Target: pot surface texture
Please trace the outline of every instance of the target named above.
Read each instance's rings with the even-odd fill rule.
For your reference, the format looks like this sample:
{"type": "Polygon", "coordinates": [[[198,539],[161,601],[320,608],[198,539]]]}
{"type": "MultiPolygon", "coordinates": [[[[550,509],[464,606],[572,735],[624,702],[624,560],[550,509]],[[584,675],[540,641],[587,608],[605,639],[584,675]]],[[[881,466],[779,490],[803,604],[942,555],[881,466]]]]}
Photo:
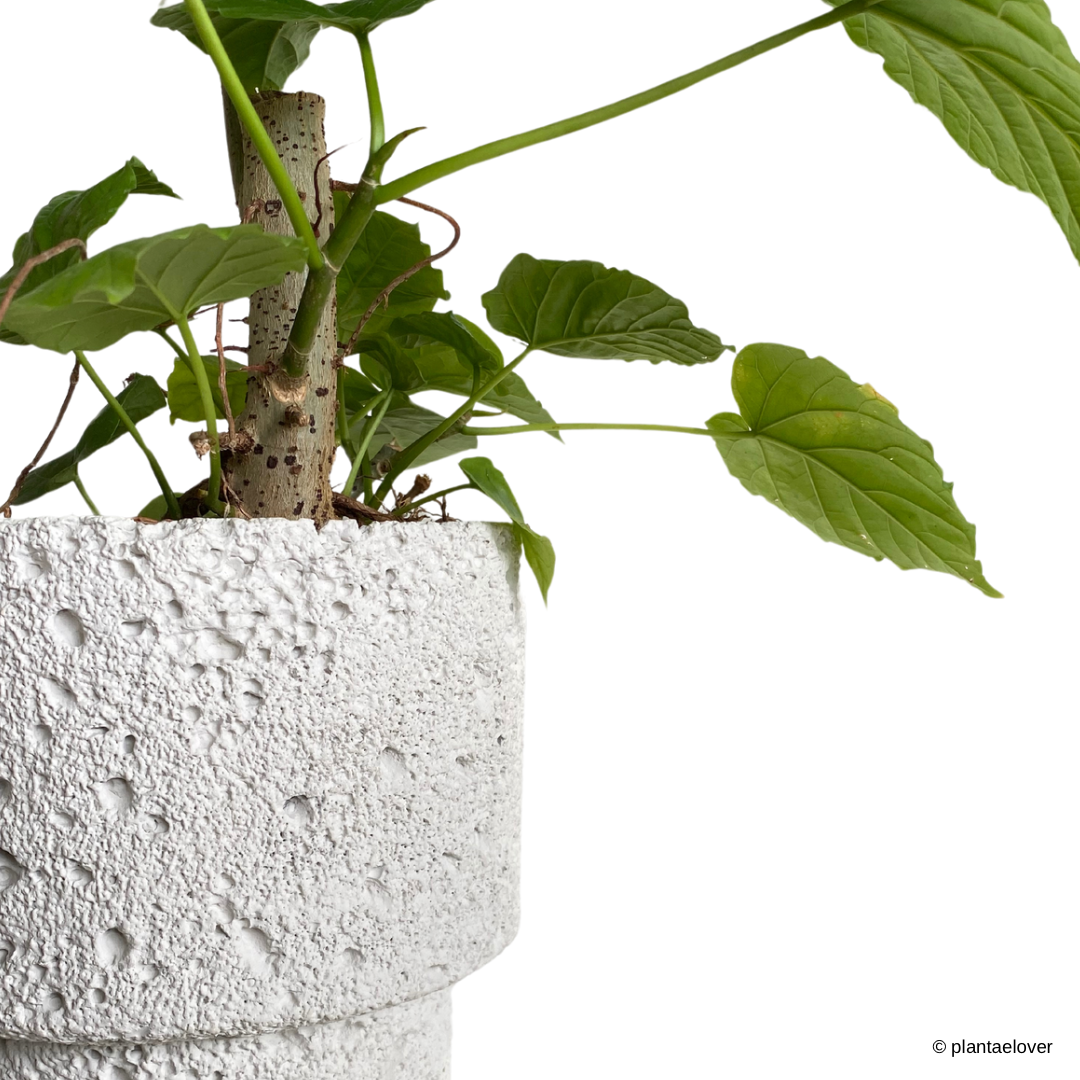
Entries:
{"type": "Polygon", "coordinates": [[[517,928],[524,622],[517,590],[517,553],[509,528],[477,523],[313,524],[272,519],[141,524],[121,519],[32,519],[0,525],[0,1038],[0,1073],[6,1078],[285,1080],[444,1076],[449,1050],[449,987],[500,952],[517,928]]]}

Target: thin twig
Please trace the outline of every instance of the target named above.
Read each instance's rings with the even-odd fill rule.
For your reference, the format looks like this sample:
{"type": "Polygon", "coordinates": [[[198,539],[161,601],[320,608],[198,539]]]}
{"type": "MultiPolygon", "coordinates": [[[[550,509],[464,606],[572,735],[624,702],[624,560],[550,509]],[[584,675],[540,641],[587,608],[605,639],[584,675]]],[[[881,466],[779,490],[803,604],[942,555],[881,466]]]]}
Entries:
{"type": "MultiPolygon", "coordinates": [[[[314,167],[313,182],[315,194],[316,210],[316,218],[312,225],[315,236],[320,237],[320,227],[323,215],[321,200],[320,187],[318,181],[318,170],[320,165],[332,156],[350,144],[343,144],[319,158],[314,167]]],[[[333,184],[330,189],[333,190],[333,184]]]]}
{"type": "Polygon", "coordinates": [[[460,226],[449,214],[425,203],[402,197],[400,201],[438,215],[450,223],[454,230],[454,237],[451,243],[444,249],[423,259],[395,278],[382,290],[368,308],[344,349],[337,357],[336,362],[340,365],[352,352],[364,328],[373,316],[380,305],[388,302],[390,294],[398,287],[421,270],[429,266],[435,261],[449,254],[458,244],[461,234],[460,226]]]}
{"type": "Polygon", "coordinates": [[[230,439],[235,433],[235,424],[228,393],[226,373],[226,359],[222,339],[223,331],[224,303],[219,303],[217,307],[216,330],[215,341],[219,362],[219,382],[227,428],[230,439]]]}
{"type": "Polygon", "coordinates": [[[77,359],[70,376],[68,389],[56,420],[46,439],[31,462],[23,469],[6,501],[0,509],[0,513],[5,518],[11,518],[11,507],[19,495],[22,487],[31,472],[37,465],[48,448],[67,410],[79,379],[80,367],[77,359]]]}
{"type": "Polygon", "coordinates": [[[48,261],[57,255],[77,246],[82,249],[82,258],[86,257],[86,242],[79,238],[70,238],[43,252],[29,258],[16,274],[0,303],[0,324],[6,316],[8,309],[16,294],[32,271],[38,266],[48,261]]]}

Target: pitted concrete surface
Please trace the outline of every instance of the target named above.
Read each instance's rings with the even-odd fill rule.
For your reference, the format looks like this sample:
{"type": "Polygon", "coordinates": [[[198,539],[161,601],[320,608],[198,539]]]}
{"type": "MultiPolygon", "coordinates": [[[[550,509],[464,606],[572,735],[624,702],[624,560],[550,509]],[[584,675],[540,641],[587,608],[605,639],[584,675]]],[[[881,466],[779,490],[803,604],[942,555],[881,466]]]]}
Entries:
{"type": "Polygon", "coordinates": [[[152,1044],[104,1044],[88,1045],[0,1041],[0,1075],[6,1080],[446,1080],[449,1076],[450,1034],[450,991],[443,989],[415,1001],[350,1020],[307,1027],[290,1028],[258,1036],[152,1044]]]}
{"type": "MultiPolygon", "coordinates": [[[[13,1040],[3,1050],[28,1076],[133,1080],[174,1074],[116,1058],[119,1052],[155,1058],[152,1049],[94,1050],[98,1064],[79,1073],[29,1065],[25,1043],[132,1044],[259,1035],[292,1045],[290,1033],[410,1001],[439,1030],[437,994],[499,953],[517,929],[524,622],[517,595],[517,558],[507,528],[474,523],[330,524],[318,534],[310,524],[272,520],[143,524],[97,517],[0,523],[0,1036],[13,1040]]],[[[206,1059],[193,1076],[215,1077],[206,1059]]],[[[379,1027],[372,1017],[349,1035],[379,1027]]]]}

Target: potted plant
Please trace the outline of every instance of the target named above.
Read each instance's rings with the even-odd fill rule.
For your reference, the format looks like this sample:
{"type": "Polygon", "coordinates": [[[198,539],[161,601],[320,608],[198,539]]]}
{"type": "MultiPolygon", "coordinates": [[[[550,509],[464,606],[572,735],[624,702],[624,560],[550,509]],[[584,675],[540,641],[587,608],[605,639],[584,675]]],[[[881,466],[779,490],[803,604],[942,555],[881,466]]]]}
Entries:
{"type": "MultiPolygon", "coordinates": [[[[451,350],[458,359],[464,357],[464,363],[469,364],[469,354],[474,353],[474,370],[481,373],[486,370],[491,371],[493,377],[498,373],[492,360],[495,354],[489,351],[486,339],[467,322],[455,321],[443,317],[438,324],[430,319],[425,319],[422,312],[404,311],[401,316],[403,321],[396,326],[391,334],[386,326],[386,332],[373,330],[367,335],[371,341],[361,342],[363,365],[358,376],[353,377],[354,387],[359,386],[362,393],[368,392],[368,383],[378,392],[365,401],[361,399],[361,403],[369,406],[367,413],[361,413],[354,422],[346,413],[346,427],[350,433],[355,426],[359,437],[363,439],[366,429],[373,429],[377,435],[382,431],[380,437],[389,451],[384,455],[381,463],[373,460],[371,472],[372,499],[376,495],[377,489],[387,477],[378,475],[378,467],[389,460],[392,471],[394,460],[401,462],[401,456],[394,444],[395,438],[398,446],[405,445],[405,441],[394,435],[392,431],[381,429],[388,414],[400,412],[407,407],[398,399],[391,399],[394,393],[405,394],[410,390],[409,379],[413,378],[411,364],[415,365],[417,361],[417,350],[428,346],[428,356],[425,363],[434,363],[433,357],[440,357],[439,364],[443,364],[447,355],[446,342],[441,342],[441,349],[435,345],[440,339],[429,332],[434,331],[445,336],[459,334],[464,326],[465,339],[456,338],[450,345],[458,344],[459,348],[451,350]],[[368,415],[372,417],[370,423],[366,423],[364,417],[368,415]],[[379,418],[378,409],[383,409],[383,416],[379,418]],[[478,354],[476,348],[476,342],[480,346],[478,354]],[[381,394],[381,400],[373,400],[381,394]],[[434,342],[427,339],[434,338],[434,342]],[[483,355],[486,351],[487,357],[483,355]]],[[[488,291],[492,294],[485,306],[493,321],[494,330],[509,331],[507,337],[519,336],[514,331],[530,329],[519,324],[512,328],[507,321],[518,302],[513,290],[514,282],[518,280],[527,283],[552,272],[552,268],[547,264],[521,259],[512,264],[510,272],[496,288],[488,291]]],[[[738,421],[734,419],[720,420],[721,429],[712,431],[712,435],[719,435],[722,449],[725,441],[731,445],[727,446],[729,464],[733,463],[736,470],[740,469],[740,463],[746,460],[741,447],[748,447],[760,441],[754,438],[746,438],[738,427],[738,421]],[[736,426],[730,429],[722,428],[725,423],[736,426]]],[[[510,507],[513,514],[515,508],[506,492],[501,488],[498,475],[484,465],[474,463],[466,467],[472,472],[466,472],[463,481],[494,493],[503,501],[504,507],[510,507]]],[[[775,363],[777,355],[786,362],[792,354],[777,352],[773,350],[749,349],[740,354],[744,379],[749,378],[748,373],[759,372],[770,363],[775,363]]],[[[847,393],[859,392],[862,396],[856,410],[860,409],[862,400],[869,401],[868,412],[885,423],[892,424],[892,410],[861,383],[851,382],[850,386],[844,383],[847,393]]],[[[670,328],[660,328],[669,335],[665,343],[669,349],[674,343],[684,349],[691,345],[700,345],[706,340],[714,350],[719,349],[719,341],[713,341],[692,327],[678,326],[675,333],[669,332],[670,328]]],[[[533,556],[532,561],[538,566],[542,579],[548,564],[547,550],[533,534],[521,531],[526,527],[523,519],[517,522],[518,527],[517,538],[532,546],[526,548],[526,553],[533,556]]],[[[33,313],[28,314],[32,305],[26,303],[26,296],[22,294],[12,307],[7,326],[14,327],[17,334],[21,325],[24,330],[30,330],[30,324],[33,320],[33,313]]],[[[207,499],[213,501],[215,497],[220,500],[223,487],[219,485],[216,497],[208,487],[202,494],[204,489],[200,487],[189,496],[187,513],[205,514],[205,503],[207,499]]],[[[212,397],[212,386],[210,379],[206,379],[206,386],[200,386],[200,369],[197,363],[193,368],[187,368],[191,375],[187,389],[189,396],[198,400],[204,400],[208,388],[212,397]]],[[[556,351],[581,351],[592,350],[595,356],[599,350],[600,355],[604,355],[604,348],[609,350],[606,355],[611,356],[619,356],[617,349],[608,342],[598,344],[596,341],[575,346],[566,344],[556,345],[556,351]]],[[[175,379],[170,394],[170,405],[175,411],[182,407],[178,403],[183,400],[184,389],[183,380],[184,365],[178,362],[175,371],[179,373],[175,379]]],[[[297,413],[302,411],[305,417],[314,415],[313,410],[300,410],[293,408],[299,402],[287,400],[279,400],[270,396],[276,401],[282,415],[276,418],[274,422],[280,425],[282,417],[288,420],[288,414],[295,419],[297,413]]],[[[155,188],[156,181],[147,177],[145,173],[140,171],[139,166],[128,166],[133,178],[133,189],[138,191],[141,184],[144,190],[155,188]]],[[[554,268],[558,273],[572,278],[576,274],[585,270],[583,263],[568,262],[566,266],[554,268]]],[[[243,486],[244,476],[239,476],[234,484],[229,484],[236,499],[233,504],[239,513],[239,506],[244,503],[243,495],[237,493],[237,489],[243,486]]],[[[263,454],[264,457],[278,457],[280,467],[294,468],[300,461],[297,453],[298,462],[286,463],[285,459],[289,454],[287,446],[282,453],[277,455],[263,454]]],[[[516,400],[506,407],[517,408],[519,412],[533,410],[539,407],[526,398],[523,406],[520,400],[516,400]]],[[[253,376],[249,373],[244,373],[242,379],[233,378],[233,383],[244,382],[249,378],[265,379],[272,376],[272,372],[255,372],[253,376]]],[[[455,375],[456,368],[448,376],[444,367],[440,375],[444,382],[431,384],[445,386],[453,382],[454,377],[458,378],[460,384],[460,375],[455,375]]],[[[595,269],[591,264],[587,271],[594,276],[590,280],[606,282],[612,279],[602,276],[607,271],[595,269]]],[[[307,428],[314,426],[317,430],[324,425],[316,424],[302,424],[292,423],[289,430],[296,429],[302,434],[307,434],[307,428]]],[[[82,268],[69,268],[54,276],[60,280],[66,273],[70,279],[75,276],[76,272],[87,273],[82,268]]],[[[226,461],[223,467],[219,466],[219,474],[228,484],[231,465],[226,461]]],[[[404,516],[410,512],[407,508],[403,513],[396,507],[385,506],[382,513],[396,513],[400,516],[404,516]]],[[[357,471],[357,476],[369,473],[363,462],[363,453],[354,456],[360,461],[360,467],[357,471]]],[[[296,495],[294,501],[286,508],[286,512],[293,512],[300,502],[308,502],[296,495]]],[[[251,458],[260,456],[254,452],[256,447],[263,444],[256,440],[246,455],[251,458]]],[[[284,208],[280,211],[272,207],[267,217],[280,219],[284,208]]],[[[754,470],[747,471],[744,465],[743,472],[745,477],[753,483],[754,470]]],[[[468,423],[467,428],[472,429],[486,422],[490,428],[491,423],[482,419],[477,423],[468,423]]],[[[263,360],[257,356],[253,358],[249,353],[247,359],[254,362],[258,366],[262,366],[263,360]]],[[[235,452],[237,456],[244,456],[238,446],[225,448],[229,452],[235,452]]],[[[211,447],[215,446],[211,432],[203,441],[211,447]]],[[[355,514],[365,515],[366,511],[352,507],[345,507],[355,514]]],[[[287,252],[292,250],[289,244],[282,243],[277,250],[287,252]]],[[[53,320],[51,315],[44,320],[51,326],[57,325],[61,320],[53,320]]],[[[467,439],[473,437],[470,429],[462,433],[459,429],[457,433],[467,439]]],[[[123,303],[113,304],[113,314],[123,310],[123,303]]],[[[156,516],[161,510],[152,507],[146,516],[156,516]]],[[[246,212],[256,199],[246,200],[243,208],[246,212]]],[[[146,383],[136,382],[129,385],[138,389],[145,387],[146,383]]],[[[705,428],[701,438],[706,440],[710,439],[709,429],[705,428]]],[[[850,402],[836,406],[841,411],[850,407],[850,402]]],[[[182,514],[186,511],[177,499],[177,511],[182,514]]],[[[550,344],[551,338],[537,340],[537,344],[550,344]]],[[[414,502],[425,495],[424,491],[413,495],[414,502]]],[[[368,496],[364,492],[364,498],[357,500],[367,506],[372,504],[365,501],[368,496]]],[[[253,235],[249,232],[233,234],[242,238],[253,235]]],[[[338,193],[339,199],[344,200],[351,192],[338,193]]],[[[520,418],[524,421],[538,418],[531,414],[520,418]]],[[[423,307],[424,302],[432,297],[421,297],[420,304],[423,307]]],[[[213,365],[203,365],[210,370],[212,376],[214,372],[213,365]]],[[[230,501],[229,492],[225,492],[225,504],[230,501]]],[[[411,295],[413,303],[418,303],[415,292],[411,295]]],[[[409,144],[404,142],[401,146],[402,154],[409,144]]],[[[267,202],[274,202],[263,198],[263,213],[267,202]]],[[[631,291],[638,286],[636,282],[631,282],[631,291]]],[[[434,444],[441,440],[431,439],[430,446],[434,444]]],[[[746,405],[746,399],[740,399],[740,405],[746,405]]],[[[455,384],[454,389],[460,392],[461,386],[455,384]]],[[[210,479],[212,484],[214,474],[211,468],[210,479]]],[[[360,492],[352,485],[348,485],[356,493],[360,492]]],[[[635,344],[640,350],[643,344],[639,342],[635,344]]],[[[802,359],[795,357],[797,363],[803,363],[802,359]]],[[[641,358],[651,358],[646,352],[641,358]]],[[[414,263],[407,267],[402,270],[412,269],[414,263]]],[[[687,359],[687,355],[683,352],[681,359],[687,359]]],[[[326,198],[322,197],[317,201],[326,202],[326,198]]],[[[73,253],[68,253],[68,258],[74,258],[73,253]]],[[[350,376],[341,376],[342,382],[350,376]]],[[[272,220],[262,223],[273,225],[272,220]]],[[[744,411],[743,416],[745,422],[748,418],[744,411]]],[[[336,398],[336,394],[323,396],[336,398]]],[[[366,311],[366,307],[360,314],[361,318],[366,311]]],[[[849,535],[849,542],[856,538],[849,535]]],[[[81,296],[75,302],[82,303],[81,296]]],[[[299,516],[304,511],[295,511],[299,516]]],[[[100,292],[100,281],[96,284],[100,292]]],[[[215,459],[211,451],[211,462],[215,459]]],[[[65,256],[60,254],[59,258],[63,260],[65,256]]],[[[283,393],[288,397],[287,388],[283,393]]],[[[540,424],[547,423],[541,418],[540,424]]],[[[185,242],[191,237],[183,237],[185,242]]],[[[253,342],[251,348],[255,347],[257,343],[253,342]]],[[[745,381],[743,385],[744,391],[747,385],[745,381]]],[[[425,16],[418,14],[417,19],[425,16]]],[[[254,243],[263,243],[260,239],[254,243]]],[[[708,355],[707,349],[702,355],[708,355]]],[[[798,509],[797,505],[793,504],[793,508],[798,509]]],[[[345,338],[344,333],[338,337],[345,338]]],[[[212,418],[214,410],[210,410],[212,418]]],[[[43,475],[39,472],[38,479],[43,475]]],[[[183,346],[176,351],[182,351],[183,346]]],[[[576,288],[581,289],[580,283],[576,288]]],[[[902,430],[897,426],[896,431],[902,430]]],[[[429,275],[428,282],[432,280],[429,275]]],[[[237,1033],[235,1029],[231,1033],[237,1033]]],[[[310,502],[308,508],[310,513],[310,502]]]]}

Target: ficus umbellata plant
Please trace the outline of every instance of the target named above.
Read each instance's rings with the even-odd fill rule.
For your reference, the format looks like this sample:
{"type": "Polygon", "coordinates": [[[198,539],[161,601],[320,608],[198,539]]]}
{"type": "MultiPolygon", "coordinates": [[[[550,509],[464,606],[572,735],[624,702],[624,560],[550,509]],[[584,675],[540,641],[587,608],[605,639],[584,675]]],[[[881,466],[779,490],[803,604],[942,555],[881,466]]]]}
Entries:
{"type": "Polygon", "coordinates": [[[855,44],[882,56],[886,73],[938,116],[955,142],[1000,179],[1044,200],[1080,257],[1080,67],[1043,0],[828,0],[830,11],[687,74],[605,106],[454,154],[406,174],[394,176],[393,153],[418,128],[387,134],[371,38],[383,21],[417,15],[431,0],[186,0],[156,12],[152,23],[181,35],[210,57],[224,92],[226,146],[239,222],[221,227],[195,225],[89,253],[89,240],[133,194],[173,197],[173,190],[135,157],[93,187],[52,197],[16,243],[11,267],[0,279],[0,340],[72,355],[70,390],[48,439],[16,482],[2,513],[71,483],[98,512],[79,475],[79,462],[125,434],[135,439],[162,492],[137,515],[146,520],[223,516],[372,521],[446,514],[446,497],[467,487],[481,491],[505,511],[546,598],[556,562],[551,542],[529,526],[502,473],[487,456],[464,457],[459,480],[439,486],[415,470],[503,435],[608,428],[677,432],[713,440],[728,470],[752,493],[763,496],[827,540],[900,567],[946,571],[997,597],[975,557],[975,529],[961,514],[928,441],[904,425],[893,402],[828,362],[790,345],[750,344],[734,353],[732,408],[679,425],[558,422],[530,391],[520,371],[533,355],[691,365],[715,362],[733,348],[691,320],[685,305],[643,275],[596,262],[519,254],[481,298],[490,326],[523,346],[510,360],[479,325],[438,305],[449,299],[437,263],[453,250],[460,230],[448,212],[411,197],[448,175],[640,109],[802,37],[841,24],[855,44]],[[282,89],[323,29],[346,33],[356,39],[357,80],[365,89],[371,140],[362,175],[332,179],[320,97],[282,89]],[[191,439],[209,474],[190,491],[175,491],[139,430],[140,421],[167,407],[171,418],[205,425],[191,439]],[[88,357],[136,331],[157,335],[162,367],[110,389],[88,357]],[[106,403],[70,451],[42,462],[81,374],[92,380],[106,403]],[[454,229],[454,242],[436,253],[391,210],[398,199],[440,217],[454,229]],[[247,345],[224,344],[223,305],[249,297],[247,345]],[[416,400],[430,390],[456,396],[461,405],[443,416],[416,400]],[[193,321],[215,315],[213,353],[200,350],[193,321]],[[335,492],[329,474],[339,454],[349,461],[347,480],[335,492]]]}

